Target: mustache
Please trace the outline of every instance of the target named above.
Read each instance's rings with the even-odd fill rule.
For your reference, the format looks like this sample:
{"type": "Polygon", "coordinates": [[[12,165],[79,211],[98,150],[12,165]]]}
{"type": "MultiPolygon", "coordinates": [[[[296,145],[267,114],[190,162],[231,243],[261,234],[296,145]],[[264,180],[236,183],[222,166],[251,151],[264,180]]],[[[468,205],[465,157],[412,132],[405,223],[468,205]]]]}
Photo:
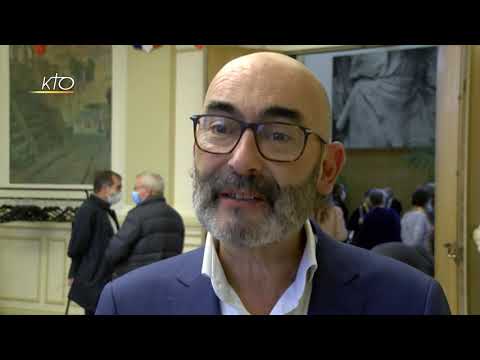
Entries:
{"type": "Polygon", "coordinates": [[[216,201],[221,193],[227,188],[242,191],[255,192],[263,196],[272,207],[276,200],[279,198],[281,191],[280,185],[273,179],[268,179],[264,176],[258,175],[249,175],[245,176],[237,173],[232,169],[226,169],[202,178],[195,168],[195,176],[198,182],[201,187],[207,186],[210,189],[212,200],[216,201]]]}

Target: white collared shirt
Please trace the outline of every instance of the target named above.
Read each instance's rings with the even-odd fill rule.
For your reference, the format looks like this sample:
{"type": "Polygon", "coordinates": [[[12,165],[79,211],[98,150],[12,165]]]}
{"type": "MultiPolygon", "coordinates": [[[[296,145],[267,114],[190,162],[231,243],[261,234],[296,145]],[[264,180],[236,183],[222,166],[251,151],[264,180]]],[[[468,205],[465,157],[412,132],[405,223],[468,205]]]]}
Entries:
{"type": "MultiPolygon", "coordinates": [[[[313,233],[310,222],[307,220],[305,224],[306,240],[305,248],[296,275],[295,279],[282,295],[273,308],[270,315],[307,315],[312,289],[312,284],[313,276],[317,268],[316,253],[315,254],[316,239],[313,233]]],[[[212,236],[208,232],[205,247],[202,266],[202,275],[209,277],[215,293],[219,299],[222,315],[250,315],[244,306],[241,300],[226,278],[223,268],[219,259],[212,236]]]]}
{"type": "Polygon", "coordinates": [[[109,219],[112,229],[114,234],[116,234],[118,231],[116,223],[114,219],[110,214],[110,213],[107,212],[107,215],[109,219]]]}

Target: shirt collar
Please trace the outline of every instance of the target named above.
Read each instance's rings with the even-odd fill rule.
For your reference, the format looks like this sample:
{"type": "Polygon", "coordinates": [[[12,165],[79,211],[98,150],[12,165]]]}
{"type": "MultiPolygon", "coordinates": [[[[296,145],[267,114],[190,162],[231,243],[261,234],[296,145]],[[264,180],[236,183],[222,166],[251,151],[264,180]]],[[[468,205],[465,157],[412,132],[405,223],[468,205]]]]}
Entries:
{"type": "MultiPolygon", "coordinates": [[[[313,232],[310,222],[307,220],[304,226],[306,237],[306,243],[294,282],[286,290],[272,310],[271,314],[280,313],[288,313],[296,307],[304,294],[307,283],[312,281],[313,276],[318,266],[316,256],[316,237],[313,232]]],[[[213,238],[209,232],[207,234],[201,272],[203,275],[210,278],[214,290],[217,296],[222,301],[226,303],[232,303],[234,297],[239,297],[231,287],[227,280],[222,266],[219,259],[213,238]]]]}
{"type": "Polygon", "coordinates": [[[316,250],[316,238],[313,232],[310,222],[307,220],[304,227],[306,235],[306,242],[304,250],[294,282],[289,286],[272,310],[271,313],[272,315],[289,313],[297,307],[305,293],[307,284],[312,281],[315,272],[318,266],[317,262],[315,248],[316,250]]]}

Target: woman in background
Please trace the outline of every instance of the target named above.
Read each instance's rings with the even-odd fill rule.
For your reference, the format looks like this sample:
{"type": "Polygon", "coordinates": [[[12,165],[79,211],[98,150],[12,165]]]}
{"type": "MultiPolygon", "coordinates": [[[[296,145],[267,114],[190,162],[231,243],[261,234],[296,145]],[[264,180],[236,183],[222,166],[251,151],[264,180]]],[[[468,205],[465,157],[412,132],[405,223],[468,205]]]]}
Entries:
{"type": "Polygon", "coordinates": [[[329,196],[325,205],[319,208],[315,217],[316,222],[318,223],[322,231],[331,237],[337,240],[343,241],[347,240],[348,234],[345,223],[342,209],[334,204],[332,197],[333,196],[329,196]]]}
{"type": "Polygon", "coordinates": [[[401,224],[401,235],[403,243],[409,246],[419,246],[425,249],[429,254],[433,256],[433,244],[431,243],[433,227],[428,218],[426,210],[426,207],[430,199],[430,195],[425,188],[419,188],[412,194],[412,203],[413,207],[411,211],[407,212],[402,219],[401,224]]]}

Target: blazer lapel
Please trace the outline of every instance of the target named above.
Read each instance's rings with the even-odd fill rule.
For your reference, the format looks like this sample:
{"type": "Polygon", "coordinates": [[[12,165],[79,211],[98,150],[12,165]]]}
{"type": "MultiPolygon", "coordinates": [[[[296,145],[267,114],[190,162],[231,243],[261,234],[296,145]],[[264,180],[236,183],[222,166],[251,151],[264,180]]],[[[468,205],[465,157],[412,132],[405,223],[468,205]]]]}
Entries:
{"type": "MultiPolygon", "coordinates": [[[[360,276],[360,272],[342,256],[342,249],[343,245],[325,236],[316,224],[312,221],[312,227],[317,239],[316,250],[316,255],[318,267],[313,278],[312,291],[308,312],[309,315],[329,315],[360,314],[364,313],[365,297],[359,290],[357,281],[360,276]]],[[[178,275],[177,281],[174,285],[169,297],[173,314],[182,315],[221,315],[219,300],[214,291],[209,278],[201,275],[201,269],[204,251],[199,251],[192,262],[178,275]]]]}
{"type": "Polygon", "coordinates": [[[359,271],[343,259],[342,250],[343,245],[325,236],[318,226],[312,221],[312,226],[317,238],[316,255],[318,266],[313,278],[312,291],[308,314],[311,315],[325,315],[362,314],[364,311],[365,298],[358,288],[357,280],[360,275],[359,271]]]}
{"type": "Polygon", "coordinates": [[[204,252],[200,251],[192,263],[187,266],[178,276],[174,288],[169,297],[172,307],[172,313],[179,315],[220,315],[220,307],[219,300],[214,291],[209,278],[201,275],[201,268],[204,252]]]}

